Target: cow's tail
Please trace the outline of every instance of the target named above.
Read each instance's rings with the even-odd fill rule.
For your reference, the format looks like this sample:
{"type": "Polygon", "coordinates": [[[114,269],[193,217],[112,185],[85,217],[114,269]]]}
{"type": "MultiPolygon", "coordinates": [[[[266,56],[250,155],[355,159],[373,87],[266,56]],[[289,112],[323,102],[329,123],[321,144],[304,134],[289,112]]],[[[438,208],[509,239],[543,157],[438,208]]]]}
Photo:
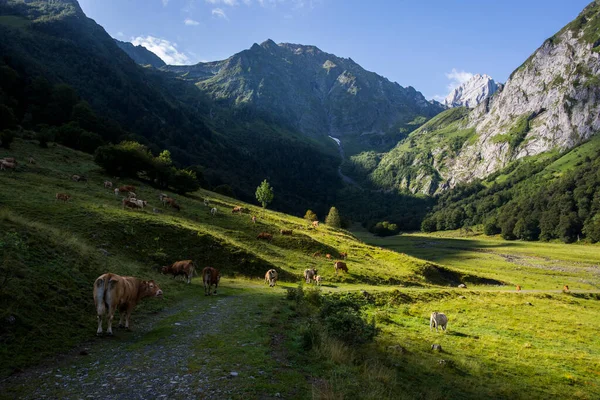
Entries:
{"type": "Polygon", "coordinates": [[[106,304],[107,286],[108,282],[106,277],[99,277],[95,282],[94,300],[96,305],[97,315],[104,315],[106,311],[106,304]]]}

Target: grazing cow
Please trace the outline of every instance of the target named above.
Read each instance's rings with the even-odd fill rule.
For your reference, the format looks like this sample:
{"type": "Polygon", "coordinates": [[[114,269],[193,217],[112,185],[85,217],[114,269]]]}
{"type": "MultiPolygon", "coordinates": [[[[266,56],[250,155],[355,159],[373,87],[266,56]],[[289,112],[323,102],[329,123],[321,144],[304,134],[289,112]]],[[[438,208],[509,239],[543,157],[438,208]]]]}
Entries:
{"type": "Polygon", "coordinates": [[[344,271],[347,273],[348,273],[348,269],[346,263],[340,261],[336,261],[334,264],[334,268],[337,276],[338,270],[344,271]]]}
{"type": "Polygon", "coordinates": [[[446,331],[448,320],[447,316],[445,314],[436,312],[432,312],[430,318],[430,330],[432,330],[435,326],[436,332],[438,331],[438,327],[441,327],[443,331],[446,331]]]}
{"type": "Polygon", "coordinates": [[[104,188],[111,188],[113,187],[113,183],[110,181],[104,181],[104,188]]]}
{"type": "Polygon", "coordinates": [[[236,213],[240,213],[240,215],[243,211],[244,210],[243,207],[239,206],[235,206],[232,210],[232,214],[236,213]]]}
{"type": "Polygon", "coordinates": [[[115,196],[118,196],[120,192],[121,191],[117,188],[115,188],[114,191],[115,196]]]}
{"type": "Polygon", "coordinates": [[[115,311],[118,309],[120,313],[120,318],[119,327],[123,327],[123,319],[125,316],[125,328],[129,329],[129,321],[131,313],[139,301],[146,297],[158,297],[164,295],[159,286],[153,280],[147,281],[141,280],[137,278],[128,276],[121,276],[110,273],[102,275],[95,280],[93,291],[93,296],[98,318],[98,325],[97,334],[101,335],[103,331],[102,326],[103,315],[107,314],[107,334],[112,335],[112,323],[115,311]]]}
{"type": "Polygon", "coordinates": [[[318,251],[313,254],[313,258],[321,257],[322,255],[320,251],[318,251]]]}
{"type": "Polygon", "coordinates": [[[287,235],[291,236],[293,234],[293,230],[289,229],[290,230],[282,229],[280,231],[281,235],[287,235]]]}
{"type": "Polygon", "coordinates": [[[122,203],[122,207],[124,210],[126,206],[127,207],[134,209],[139,208],[143,208],[143,205],[138,204],[136,199],[129,199],[123,198],[122,203]]]}
{"type": "Polygon", "coordinates": [[[318,271],[316,269],[312,268],[308,269],[305,269],[303,275],[306,283],[309,284],[314,278],[314,277],[318,275],[318,271]]]}
{"type": "Polygon", "coordinates": [[[30,156],[28,159],[29,164],[35,164],[36,162],[36,160],[32,157],[30,156]]]}
{"type": "Polygon", "coordinates": [[[128,197],[130,199],[136,199],[137,197],[136,193],[132,192],[128,192],[127,198],[128,197]]]}
{"type": "Polygon", "coordinates": [[[262,240],[267,240],[271,241],[273,238],[272,234],[266,232],[262,232],[257,235],[257,239],[262,240]]]}
{"type": "Polygon", "coordinates": [[[516,291],[521,291],[521,286],[519,285],[516,286],[516,291]]]}
{"type": "Polygon", "coordinates": [[[278,278],[278,274],[276,270],[275,269],[271,269],[267,271],[265,275],[265,283],[268,283],[270,287],[274,287],[278,278]]]}
{"type": "Polygon", "coordinates": [[[6,161],[6,159],[0,161],[0,170],[6,170],[10,169],[13,170],[15,169],[17,164],[16,162],[12,162],[6,161]]]}
{"type": "Polygon", "coordinates": [[[163,202],[163,198],[169,197],[166,194],[162,193],[160,193],[159,196],[159,201],[163,202]]]}
{"type": "Polygon", "coordinates": [[[314,280],[318,287],[319,286],[320,286],[322,281],[322,277],[319,275],[315,275],[313,279],[314,279],[314,280]]]}
{"type": "Polygon", "coordinates": [[[466,289],[467,288],[466,284],[462,284],[462,283],[458,285],[458,288],[462,288],[466,289]]]}
{"type": "Polygon", "coordinates": [[[205,296],[211,295],[211,286],[214,285],[215,287],[214,292],[215,296],[217,293],[217,289],[220,279],[220,275],[219,271],[215,268],[211,267],[205,267],[202,272],[203,281],[204,285],[205,292],[205,296]]]}
{"type": "Polygon", "coordinates": [[[252,216],[251,219],[254,224],[256,224],[256,220],[257,220],[256,216],[252,216]]]}
{"type": "Polygon", "coordinates": [[[209,199],[204,199],[204,205],[208,207],[210,203],[209,199]]]}
{"type": "Polygon", "coordinates": [[[147,207],[147,201],[142,200],[134,198],[133,198],[128,199],[132,202],[135,202],[138,206],[139,207],[143,209],[146,205],[147,207]]]}
{"type": "Polygon", "coordinates": [[[341,254],[340,252],[340,258],[346,260],[348,256],[346,252],[342,252],[341,254]]]}
{"type": "Polygon", "coordinates": [[[178,211],[180,211],[180,206],[176,203],[175,199],[168,197],[163,197],[162,201],[163,203],[163,205],[168,205],[167,204],[174,208],[178,211]]]}
{"type": "Polygon", "coordinates": [[[0,160],[0,161],[4,161],[10,163],[17,164],[16,158],[12,157],[6,157],[0,160]]]}
{"type": "Polygon", "coordinates": [[[312,224],[313,228],[317,228],[319,225],[319,221],[313,221],[312,224]]]}
{"type": "Polygon", "coordinates": [[[568,285],[564,285],[563,288],[563,292],[569,292],[569,288],[568,285]]]}
{"type": "Polygon", "coordinates": [[[177,261],[169,266],[163,266],[161,270],[161,274],[172,274],[175,279],[178,275],[183,275],[185,280],[188,284],[191,283],[192,276],[197,273],[195,272],[196,266],[192,260],[185,260],[181,261],[177,261]]]}
{"type": "Polygon", "coordinates": [[[64,202],[66,202],[72,197],[68,194],[62,193],[57,193],[55,202],[56,201],[60,200],[64,202]]]}
{"type": "Polygon", "coordinates": [[[325,255],[326,259],[330,259],[329,260],[332,258],[331,254],[328,253],[325,255]]]}
{"type": "Polygon", "coordinates": [[[218,208],[214,207],[210,210],[211,215],[214,216],[216,215],[218,210],[216,209],[218,208]]]}
{"type": "Polygon", "coordinates": [[[129,192],[133,192],[136,190],[135,186],[131,185],[123,185],[118,188],[120,192],[124,192],[122,193],[129,192]]]}

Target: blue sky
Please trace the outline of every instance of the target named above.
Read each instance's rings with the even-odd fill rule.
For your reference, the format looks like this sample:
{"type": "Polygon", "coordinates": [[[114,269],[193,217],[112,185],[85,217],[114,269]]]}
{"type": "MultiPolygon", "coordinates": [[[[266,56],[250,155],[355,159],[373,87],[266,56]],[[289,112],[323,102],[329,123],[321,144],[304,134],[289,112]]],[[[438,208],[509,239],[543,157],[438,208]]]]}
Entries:
{"type": "Polygon", "coordinates": [[[449,87],[475,73],[486,73],[501,83],[545,40],[574,18],[592,0],[258,0],[79,0],[84,12],[107,30],[113,37],[149,47],[168,63],[185,64],[222,59],[269,38],[275,41],[317,45],[321,50],[343,57],[350,57],[364,67],[404,86],[413,86],[429,99],[448,94],[449,87]]]}

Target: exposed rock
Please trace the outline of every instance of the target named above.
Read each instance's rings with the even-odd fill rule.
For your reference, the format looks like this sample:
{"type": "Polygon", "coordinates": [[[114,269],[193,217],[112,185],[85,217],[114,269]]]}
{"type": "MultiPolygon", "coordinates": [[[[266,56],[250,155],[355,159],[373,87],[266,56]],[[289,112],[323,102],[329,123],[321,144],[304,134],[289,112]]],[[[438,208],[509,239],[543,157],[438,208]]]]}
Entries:
{"type": "Polygon", "coordinates": [[[468,81],[455,88],[446,98],[443,104],[448,107],[461,107],[474,108],[493,95],[500,87],[491,77],[485,74],[484,75],[476,74],[468,81]]]}

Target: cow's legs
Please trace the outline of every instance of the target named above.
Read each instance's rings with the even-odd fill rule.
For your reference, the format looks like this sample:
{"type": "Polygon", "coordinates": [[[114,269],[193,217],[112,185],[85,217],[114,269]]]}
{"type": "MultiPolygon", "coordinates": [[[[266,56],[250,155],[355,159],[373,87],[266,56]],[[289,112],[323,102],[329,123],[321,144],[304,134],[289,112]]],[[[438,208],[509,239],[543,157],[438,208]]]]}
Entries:
{"type": "Polygon", "coordinates": [[[129,325],[130,320],[130,316],[133,310],[133,307],[129,307],[128,309],[127,307],[125,319],[126,320],[125,324],[125,328],[128,330],[130,330],[130,323],[129,325]]]}
{"type": "Polygon", "coordinates": [[[103,319],[102,315],[98,314],[97,316],[98,322],[97,335],[101,335],[103,331],[102,326],[102,319],[103,319]]]}
{"type": "Polygon", "coordinates": [[[114,316],[115,311],[116,311],[114,307],[110,306],[109,306],[107,312],[108,317],[107,320],[107,334],[109,335],[113,335],[112,328],[112,324],[114,316]]]}
{"type": "Polygon", "coordinates": [[[214,293],[216,296],[217,292],[218,283],[215,283],[215,286],[214,293]]]}

